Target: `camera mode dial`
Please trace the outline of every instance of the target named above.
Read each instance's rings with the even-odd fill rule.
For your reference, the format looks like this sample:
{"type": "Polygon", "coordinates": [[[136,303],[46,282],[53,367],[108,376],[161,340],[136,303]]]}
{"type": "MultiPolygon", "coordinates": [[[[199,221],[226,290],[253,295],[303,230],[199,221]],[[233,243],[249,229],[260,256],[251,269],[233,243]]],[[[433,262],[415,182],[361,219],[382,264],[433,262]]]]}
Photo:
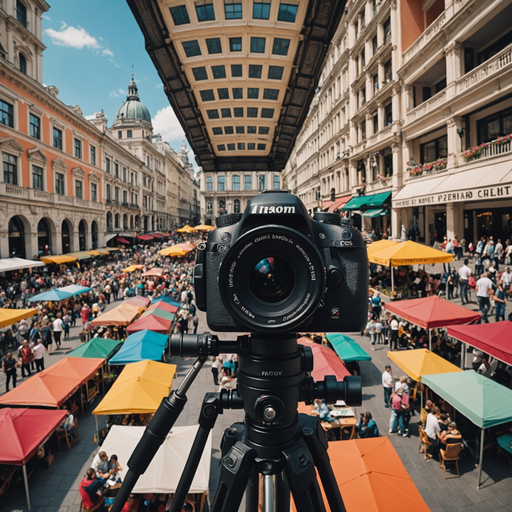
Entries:
{"type": "Polygon", "coordinates": [[[353,227],[353,220],[348,218],[341,218],[341,226],[344,227],[353,227]]]}
{"type": "Polygon", "coordinates": [[[219,228],[233,225],[239,222],[242,218],[242,213],[233,213],[229,214],[220,216],[215,219],[216,226],[219,228]]]}
{"type": "Polygon", "coordinates": [[[313,217],[314,220],[326,224],[341,226],[341,217],[339,214],[326,212],[316,212],[313,217]]]}

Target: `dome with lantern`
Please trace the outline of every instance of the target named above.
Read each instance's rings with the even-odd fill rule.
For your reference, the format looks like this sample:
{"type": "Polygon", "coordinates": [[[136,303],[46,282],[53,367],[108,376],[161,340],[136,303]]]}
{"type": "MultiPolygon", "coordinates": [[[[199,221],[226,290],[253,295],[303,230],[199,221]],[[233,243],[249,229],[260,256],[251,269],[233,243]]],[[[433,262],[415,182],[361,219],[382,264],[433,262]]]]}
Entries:
{"type": "Polygon", "coordinates": [[[126,101],[121,106],[118,110],[112,127],[129,126],[135,125],[136,126],[144,125],[152,131],[151,116],[148,109],[140,100],[137,87],[132,74],[132,78],[128,87],[128,93],[126,101]]]}

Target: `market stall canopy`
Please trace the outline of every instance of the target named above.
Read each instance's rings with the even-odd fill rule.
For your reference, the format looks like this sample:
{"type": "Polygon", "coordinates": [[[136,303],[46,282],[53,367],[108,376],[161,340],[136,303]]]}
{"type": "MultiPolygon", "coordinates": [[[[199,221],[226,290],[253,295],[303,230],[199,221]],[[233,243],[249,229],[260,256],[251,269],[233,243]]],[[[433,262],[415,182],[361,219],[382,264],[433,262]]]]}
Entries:
{"type": "Polygon", "coordinates": [[[123,342],[118,340],[98,338],[93,338],[68,353],[68,357],[95,358],[102,358],[106,360],[109,360],[123,342]]]}
{"type": "Polygon", "coordinates": [[[127,337],[118,353],[110,360],[110,364],[115,365],[124,365],[145,360],[160,361],[168,341],[169,337],[165,335],[147,330],[142,330],[127,337]]]}
{"type": "Polygon", "coordinates": [[[0,443],[0,464],[20,466],[26,464],[31,457],[35,454],[38,449],[62,422],[68,413],[66,410],[47,410],[20,408],[2,408],[0,411],[0,437],[4,442],[0,443]]]}
{"type": "Polygon", "coordinates": [[[159,308],[155,308],[145,312],[142,316],[142,318],[144,318],[148,316],[156,316],[167,320],[174,321],[175,317],[176,317],[175,313],[172,313],[159,308]]]}
{"type": "Polygon", "coordinates": [[[211,225],[200,224],[200,225],[195,226],[194,229],[196,231],[211,231],[215,229],[215,227],[211,225]]]}
{"type": "Polygon", "coordinates": [[[481,319],[480,313],[472,311],[440,298],[436,295],[419,299],[404,300],[396,302],[387,302],[385,306],[387,310],[408,321],[425,329],[431,329],[453,325],[466,324],[481,319]]]}
{"type": "Polygon", "coordinates": [[[159,251],[162,256],[177,257],[181,257],[186,255],[193,249],[186,248],[182,246],[178,245],[174,245],[167,248],[163,249],[159,251]]]}
{"type": "Polygon", "coordinates": [[[297,342],[301,344],[310,347],[313,353],[314,363],[313,371],[311,373],[312,377],[317,381],[324,380],[325,376],[330,375],[336,376],[337,380],[343,380],[345,376],[349,376],[351,375],[341,360],[337,356],[335,352],[329,348],[320,344],[312,343],[310,339],[302,336],[297,342]]]}
{"type": "Polygon", "coordinates": [[[370,262],[390,267],[403,266],[419,264],[450,263],[454,258],[453,254],[438,250],[428,246],[410,240],[405,242],[401,242],[384,248],[378,251],[372,251],[368,253],[370,262]]]}
{"type": "Polygon", "coordinates": [[[137,296],[129,299],[124,302],[124,304],[127,304],[135,306],[140,308],[144,308],[150,303],[150,299],[146,297],[141,296],[137,296]]]}
{"type": "Polygon", "coordinates": [[[448,335],[483,351],[488,354],[509,365],[512,365],[512,322],[508,321],[504,321],[495,323],[450,327],[447,328],[448,335]]]}
{"type": "MultiPolygon", "coordinates": [[[[328,453],[333,471],[345,505],[347,512],[394,512],[398,510],[420,512],[431,512],[409,475],[395,449],[387,436],[378,438],[361,439],[329,442],[328,453]]],[[[322,491],[327,510],[330,510],[325,495],[322,491]]]]}
{"type": "Polygon", "coordinates": [[[384,193],[373,194],[355,197],[352,197],[348,202],[343,208],[344,211],[353,210],[372,210],[391,206],[391,192],[382,192],[384,193]]]}
{"type": "Polygon", "coordinates": [[[122,270],[124,271],[122,272],[133,272],[137,270],[142,270],[140,269],[144,268],[144,265],[131,265],[122,270]]]}
{"type": "Polygon", "coordinates": [[[140,314],[140,307],[124,303],[112,310],[104,313],[99,316],[91,322],[92,325],[113,326],[127,326],[140,314]]]}
{"type": "Polygon", "coordinates": [[[172,313],[176,313],[178,310],[178,306],[173,305],[163,301],[158,301],[148,307],[147,311],[151,311],[155,309],[166,311],[172,313]]]}
{"type": "Polygon", "coordinates": [[[335,210],[339,210],[343,208],[352,198],[352,196],[351,195],[347,195],[336,199],[331,203],[328,206],[327,212],[334,212],[335,210]]]}
{"type": "Polygon", "coordinates": [[[389,210],[387,209],[375,209],[373,210],[368,210],[362,213],[362,217],[373,218],[375,218],[381,216],[388,216],[389,214],[389,210]]]}
{"type": "Polygon", "coordinates": [[[85,293],[92,291],[92,288],[73,284],[74,285],[65,286],[67,287],[58,288],[59,291],[68,293],[72,293],[73,296],[79,295],[85,293]]]}
{"type": "Polygon", "coordinates": [[[28,299],[29,302],[49,301],[53,301],[57,302],[71,298],[73,294],[69,292],[62,291],[58,289],[54,289],[47,292],[44,292],[28,299]]]}
{"type": "Polygon", "coordinates": [[[398,351],[391,351],[387,353],[388,357],[396,364],[410,377],[414,380],[419,382],[424,375],[430,375],[457,372],[461,372],[462,370],[445,359],[427,349],[416,349],[418,350],[398,351]]]}
{"type": "Polygon", "coordinates": [[[119,237],[118,236],[117,241],[124,244],[129,244],[132,242],[130,242],[126,239],[123,237],[119,237]]]}
{"type": "MultiPolygon", "coordinates": [[[[173,427],[147,469],[139,478],[133,489],[133,493],[145,493],[166,494],[175,492],[183,471],[198,429],[197,425],[173,427]]],[[[133,451],[139,442],[144,432],[145,427],[114,425],[100,448],[110,454],[115,453],[122,468],[128,468],[127,463],[133,451]]],[[[210,469],[212,454],[212,434],[210,433],[194,475],[189,492],[194,494],[207,492],[209,487],[210,469]]]]}
{"type": "Polygon", "coordinates": [[[139,362],[127,364],[99,405],[92,413],[96,415],[141,414],[155,413],[162,399],[170,394],[172,383],[176,370],[176,365],[173,365],[146,360],[139,362]]]}
{"type": "Polygon", "coordinates": [[[183,242],[175,245],[181,247],[182,247],[186,249],[193,250],[197,247],[193,244],[188,242],[183,242]]]}
{"type": "Polygon", "coordinates": [[[0,311],[0,328],[12,325],[13,324],[24,319],[29,318],[39,313],[39,310],[35,308],[23,309],[5,309],[1,308],[0,311]]]}
{"type": "Polygon", "coordinates": [[[151,304],[154,304],[160,302],[165,302],[165,303],[179,307],[180,303],[168,296],[163,295],[158,297],[151,300],[151,304]]]}
{"type": "Polygon", "coordinates": [[[111,251],[112,252],[119,250],[118,248],[110,247],[106,247],[104,248],[97,248],[96,251],[103,255],[109,255],[111,251]]]}
{"type": "Polygon", "coordinates": [[[326,335],[327,340],[330,342],[339,358],[346,363],[356,361],[370,361],[372,357],[363,350],[353,339],[343,334],[334,333],[326,335]]]}
{"type": "Polygon", "coordinates": [[[165,235],[161,233],[153,233],[151,236],[154,238],[161,238],[165,237],[165,235]]]}
{"type": "Polygon", "coordinates": [[[141,274],[142,277],[155,276],[159,277],[163,275],[164,269],[155,267],[141,274]]]}
{"type": "Polygon", "coordinates": [[[88,255],[89,254],[92,256],[101,256],[101,253],[96,250],[92,250],[88,251],[88,255]]]}
{"type": "Polygon", "coordinates": [[[77,258],[73,256],[65,255],[61,255],[57,256],[49,256],[41,257],[40,260],[44,262],[46,264],[52,264],[50,263],[60,264],[69,263],[77,261],[77,258]]]}
{"type": "Polygon", "coordinates": [[[34,375],[10,391],[0,397],[0,405],[19,405],[53,407],[60,407],[79,387],[90,379],[104,364],[106,360],[96,358],[86,359],[82,358],[66,357],[56,362],[46,369],[34,375]]]}
{"type": "Polygon", "coordinates": [[[472,370],[460,372],[425,376],[421,381],[474,423],[481,428],[487,428],[512,421],[512,390],[472,370]]]}
{"type": "Polygon", "coordinates": [[[138,240],[145,241],[149,241],[153,239],[154,238],[150,235],[140,235],[135,238],[138,240]]]}
{"type": "Polygon", "coordinates": [[[393,240],[386,239],[382,239],[380,240],[372,243],[368,245],[367,246],[368,256],[372,253],[377,252],[385,248],[391,247],[401,243],[400,242],[393,240]]]}
{"type": "Polygon", "coordinates": [[[187,224],[187,225],[181,228],[176,230],[176,232],[183,233],[193,233],[195,230],[196,229],[192,227],[187,224]]]}
{"type": "Polygon", "coordinates": [[[29,268],[44,266],[45,263],[41,261],[29,260],[24,259],[20,258],[6,258],[4,259],[0,259],[0,272],[14,271],[29,268]]]}
{"type": "Polygon", "coordinates": [[[173,320],[162,318],[153,314],[148,316],[142,317],[127,327],[128,333],[132,333],[143,330],[150,330],[159,333],[164,334],[168,334],[173,324],[173,320]]]}
{"type": "Polygon", "coordinates": [[[67,252],[66,256],[75,258],[78,260],[90,259],[91,257],[91,255],[86,251],[78,251],[80,252],[68,253],[67,252]]]}

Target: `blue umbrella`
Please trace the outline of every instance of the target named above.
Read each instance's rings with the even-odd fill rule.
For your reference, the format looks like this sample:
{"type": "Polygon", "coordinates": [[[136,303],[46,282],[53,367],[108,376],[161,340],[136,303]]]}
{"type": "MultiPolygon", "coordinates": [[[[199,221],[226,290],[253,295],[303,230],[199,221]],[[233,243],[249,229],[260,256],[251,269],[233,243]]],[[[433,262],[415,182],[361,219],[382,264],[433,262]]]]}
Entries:
{"type": "Polygon", "coordinates": [[[56,289],[50,291],[42,293],[29,299],[29,302],[46,301],[60,301],[65,300],[73,296],[73,294],[68,292],[56,289]]]}
{"type": "Polygon", "coordinates": [[[89,292],[93,289],[91,288],[74,284],[64,287],[58,289],[58,290],[63,292],[70,293],[74,296],[89,292]]]}
{"type": "Polygon", "coordinates": [[[122,365],[147,360],[160,361],[169,338],[168,336],[157,333],[147,330],[142,330],[128,336],[118,353],[108,363],[115,365],[122,365]]]}
{"type": "Polygon", "coordinates": [[[169,304],[180,307],[180,303],[170,297],[166,296],[159,296],[151,301],[152,304],[157,303],[155,302],[163,301],[169,304]]]}

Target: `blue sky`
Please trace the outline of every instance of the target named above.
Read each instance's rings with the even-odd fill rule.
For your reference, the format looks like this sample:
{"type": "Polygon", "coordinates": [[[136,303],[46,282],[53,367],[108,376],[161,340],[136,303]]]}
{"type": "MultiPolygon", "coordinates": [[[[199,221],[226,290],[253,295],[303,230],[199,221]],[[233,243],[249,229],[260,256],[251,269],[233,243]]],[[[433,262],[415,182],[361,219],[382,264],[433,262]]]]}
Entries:
{"type": "Polygon", "coordinates": [[[103,109],[111,126],[118,108],[125,100],[133,66],[141,100],[149,109],[153,121],[154,133],[160,133],[177,152],[184,138],[184,133],[171,108],[153,64],[145,50],[143,36],[125,0],[49,0],[50,10],[43,15],[43,42],[47,47],[43,55],[43,80],[46,85],[55,85],[59,91],[59,99],[68,105],[79,105],[84,115],[89,116],[103,109]]]}

